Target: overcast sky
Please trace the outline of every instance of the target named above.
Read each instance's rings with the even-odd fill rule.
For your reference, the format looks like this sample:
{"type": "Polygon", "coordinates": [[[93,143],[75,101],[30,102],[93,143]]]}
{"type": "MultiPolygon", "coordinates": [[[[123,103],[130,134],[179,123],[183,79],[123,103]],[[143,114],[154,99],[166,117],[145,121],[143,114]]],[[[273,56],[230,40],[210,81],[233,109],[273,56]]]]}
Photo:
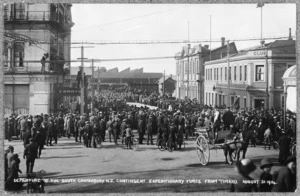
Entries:
{"type": "MultiPolygon", "coordinates": [[[[236,40],[256,38],[260,38],[261,34],[261,8],[257,8],[257,4],[197,4],[193,5],[167,4],[152,5],[142,4],[73,4],[72,11],[72,19],[75,24],[72,29],[72,42],[82,41],[85,42],[104,42],[171,41],[200,40],[202,45],[209,44],[210,36],[210,17],[211,19],[211,48],[215,48],[221,45],[221,37],[225,37],[228,40],[236,40]]],[[[141,58],[154,57],[171,57],[181,50],[185,44],[182,43],[178,44],[110,45],[83,45],[86,46],[94,46],[94,48],[85,48],[85,58],[104,59],[141,58]]],[[[277,37],[283,37],[288,36],[290,27],[292,30],[292,36],[295,36],[296,28],[296,4],[265,4],[262,9],[263,29],[262,33],[264,38],[277,37]]],[[[120,71],[129,67],[133,69],[144,67],[144,72],[162,72],[165,70],[167,74],[175,74],[176,62],[174,58],[159,60],[127,61],[119,61],[95,63],[95,66],[105,67],[108,69],[118,67],[120,71]]],[[[238,50],[258,45],[260,41],[235,41],[238,50]]],[[[72,48],[71,58],[75,59],[79,58],[81,54],[79,48],[72,48]]],[[[72,47],[77,47],[81,45],[72,45],[72,47]]],[[[85,64],[85,66],[90,66],[90,64],[85,64]]],[[[269,40],[265,42],[270,42],[273,40],[269,40]]]]}

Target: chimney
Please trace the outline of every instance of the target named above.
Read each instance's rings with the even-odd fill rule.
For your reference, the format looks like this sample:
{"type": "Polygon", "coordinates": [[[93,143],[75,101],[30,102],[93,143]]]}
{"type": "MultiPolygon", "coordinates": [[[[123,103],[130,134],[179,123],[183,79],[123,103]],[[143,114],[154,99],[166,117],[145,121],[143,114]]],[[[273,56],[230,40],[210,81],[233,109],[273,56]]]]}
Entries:
{"type": "Polygon", "coordinates": [[[203,46],[207,49],[209,49],[209,45],[205,45],[203,46]]]}
{"type": "Polygon", "coordinates": [[[288,40],[293,40],[291,34],[291,28],[289,28],[289,36],[288,40]]]}
{"type": "Polygon", "coordinates": [[[221,37],[221,43],[223,47],[225,44],[225,37],[221,37]]]}

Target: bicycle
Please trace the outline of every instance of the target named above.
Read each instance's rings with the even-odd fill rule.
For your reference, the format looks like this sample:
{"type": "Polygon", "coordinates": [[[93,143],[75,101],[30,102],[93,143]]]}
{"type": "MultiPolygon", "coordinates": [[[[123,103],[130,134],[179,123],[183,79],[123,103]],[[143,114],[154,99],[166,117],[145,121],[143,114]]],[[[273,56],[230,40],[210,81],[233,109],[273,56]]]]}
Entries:
{"type": "Polygon", "coordinates": [[[129,137],[123,137],[122,140],[122,144],[124,145],[123,148],[129,149],[138,150],[139,146],[139,143],[137,138],[134,138],[134,135],[133,135],[129,137]],[[127,140],[130,139],[129,141],[127,140]]]}
{"type": "Polygon", "coordinates": [[[289,148],[290,149],[290,153],[292,156],[296,156],[296,141],[293,137],[291,140],[291,142],[289,148]]]}
{"type": "Polygon", "coordinates": [[[176,145],[173,141],[171,137],[170,136],[167,142],[167,148],[169,152],[173,152],[175,148],[175,144],[176,145]]]}
{"type": "Polygon", "coordinates": [[[30,180],[27,183],[27,193],[45,193],[44,191],[44,187],[45,183],[39,175],[41,174],[45,174],[46,172],[43,170],[41,170],[37,172],[28,173],[26,178],[30,180]],[[34,180],[36,181],[33,181],[34,180]]]}
{"type": "Polygon", "coordinates": [[[102,144],[102,139],[100,135],[98,135],[100,134],[96,135],[95,139],[96,143],[96,147],[99,149],[103,147],[102,144]]]}

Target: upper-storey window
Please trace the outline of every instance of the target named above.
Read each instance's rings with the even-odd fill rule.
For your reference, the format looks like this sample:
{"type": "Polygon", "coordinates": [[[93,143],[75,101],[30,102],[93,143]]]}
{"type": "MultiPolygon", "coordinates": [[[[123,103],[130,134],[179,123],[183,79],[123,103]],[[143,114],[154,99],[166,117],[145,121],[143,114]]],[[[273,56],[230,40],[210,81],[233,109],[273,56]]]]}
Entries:
{"type": "Polygon", "coordinates": [[[240,77],[240,81],[242,81],[242,66],[239,67],[240,76],[238,77],[240,77]]]}
{"type": "Polygon", "coordinates": [[[15,3],[14,5],[14,9],[15,19],[20,20],[25,20],[25,3],[15,3]]]}
{"type": "Polygon", "coordinates": [[[255,80],[258,81],[264,81],[264,65],[256,65],[256,73],[255,71],[256,76],[255,80]]]}
{"type": "Polygon", "coordinates": [[[23,62],[24,58],[24,43],[20,42],[16,42],[15,44],[14,42],[14,66],[24,67],[22,66],[24,66],[23,62]]]}
{"type": "Polygon", "coordinates": [[[4,60],[4,67],[8,67],[8,43],[4,42],[4,48],[3,52],[4,60]]]}
{"type": "Polygon", "coordinates": [[[247,81],[247,65],[245,65],[244,68],[244,81],[247,81]]]}

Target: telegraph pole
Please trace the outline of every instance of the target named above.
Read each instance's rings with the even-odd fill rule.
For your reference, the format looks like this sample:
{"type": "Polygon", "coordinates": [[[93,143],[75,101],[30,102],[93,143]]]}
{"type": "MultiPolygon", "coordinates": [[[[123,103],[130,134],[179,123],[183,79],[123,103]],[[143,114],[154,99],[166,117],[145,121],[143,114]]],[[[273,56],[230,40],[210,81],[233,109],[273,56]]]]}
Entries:
{"type": "Polygon", "coordinates": [[[84,113],[84,108],[85,102],[84,97],[85,93],[84,80],[84,59],[88,59],[86,58],[84,58],[84,48],[94,48],[91,46],[83,46],[79,47],[71,47],[74,48],[81,48],[81,58],[77,58],[81,60],[81,72],[82,70],[81,76],[82,80],[81,81],[81,91],[80,95],[81,103],[80,114],[83,115],[84,113]]]}
{"type": "Polygon", "coordinates": [[[229,40],[227,40],[227,64],[228,62],[227,68],[227,72],[228,88],[228,94],[227,103],[227,107],[230,107],[230,74],[229,76],[230,72],[229,70],[230,66],[230,59],[229,57],[230,53],[229,48],[230,50],[229,44],[229,40]]]}
{"type": "Polygon", "coordinates": [[[163,82],[163,98],[165,94],[165,71],[164,69],[163,82]]]}
{"type": "Polygon", "coordinates": [[[266,80],[265,78],[266,82],[266,109],[268,112],[269,108],[269,72],[268,57],[268,51],[266,47],[266,78],[265,76],[266,80]]]}
{"type": "Polygon", "coordinates": [[[92,75],[91,79],[92,83],[91,81],[92,86],[91,87],[92,91],[92,95],[91,110],[92,115],[94,112],[93,113],[94,109],[93,111],[94,107],[94,89],[95,91],[94,84],[94,61],[92,58],[92,75]]]}
{"type": "Polygon", "coordinates": [[[190,44],[188,44],[187,55],[188,58],[187,61],[188,59],[187,64],[187,98],[189,98],[189,79],[190,69],[189,71],[190,65],[190,61],[189,54],[190,48],[190,44]]]}

